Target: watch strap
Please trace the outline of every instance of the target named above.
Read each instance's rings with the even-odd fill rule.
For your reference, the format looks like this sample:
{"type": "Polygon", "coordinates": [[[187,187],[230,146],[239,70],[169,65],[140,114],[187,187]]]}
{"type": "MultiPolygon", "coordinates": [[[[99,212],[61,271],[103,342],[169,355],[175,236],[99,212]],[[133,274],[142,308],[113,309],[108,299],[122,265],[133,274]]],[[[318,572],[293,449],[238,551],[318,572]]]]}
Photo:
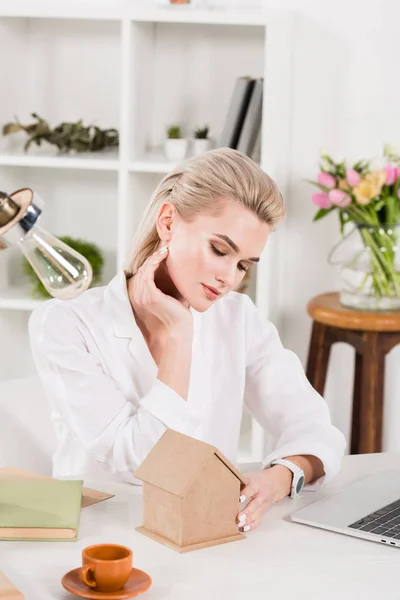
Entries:
{"type": "Polygon", "coordinates": [[[304,486],[304,471],[294,463],[286,459],[277,459],[272,461],[269,465],[271,467],[274,465],[282,465],[289,469],[293,474],[291,485],[291,489],[289,497],[293,499],[297,497],[300,494],[297,490],[297,486],[298,482],[302,477],[303,481],[304,486]]]}
{"type": "Polygon", "coordinates": [[[270,465],[271,466],[278,464],[282,465],[286,467],[291,470],[293,474],[301,473],[304,474],[304,471],[294,463],[293,462],[286,459],[276,459],[271,462],[270,465]]]}

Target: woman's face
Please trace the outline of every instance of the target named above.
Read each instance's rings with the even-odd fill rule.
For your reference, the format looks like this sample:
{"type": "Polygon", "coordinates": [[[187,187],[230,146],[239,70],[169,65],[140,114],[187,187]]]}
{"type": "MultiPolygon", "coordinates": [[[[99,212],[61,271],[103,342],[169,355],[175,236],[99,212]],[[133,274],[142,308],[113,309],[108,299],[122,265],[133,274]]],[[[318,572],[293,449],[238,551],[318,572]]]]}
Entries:
{"type": "MultiPolygon", "coordinates": [[[[268,224],[262,223],[254,213],[232,200],[223,200],[223,211],[217,216],[202,213],[189,223],[182,220],[170,204],[166,208],[172,212],[169,233],[164,233],[164,242],[168,244],[169,250],[166,264],[170,278],[181,296],[198,312],[203,312],[219,299],[238,286],[249,268],[258,262],[271,228],[268,224]]],[[[162,216],[159,222],[163,223],[162,216]]]]}

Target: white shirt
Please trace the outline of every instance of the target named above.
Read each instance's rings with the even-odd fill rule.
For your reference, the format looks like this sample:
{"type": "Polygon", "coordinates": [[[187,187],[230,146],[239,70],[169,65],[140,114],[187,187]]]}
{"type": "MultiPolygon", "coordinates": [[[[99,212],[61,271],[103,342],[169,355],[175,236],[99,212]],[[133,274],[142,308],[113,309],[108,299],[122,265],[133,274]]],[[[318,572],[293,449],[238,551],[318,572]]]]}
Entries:
{"type": "Polygon", "coordinates": [[[331,423],[327,404],[311,386],[296,355],[283,348],[275,327],[265,320],[247,295],[231,292],[219,300],[203,313],[192,310],[194,328],[189,391],[187,401],[157,378],[157,366],[136,323],[128,295],[125,276],[122,271],[106,287],[92,288],[70,301],[48,300],[32,313],[29,323],[31,345],[36,366],[50,403],[58,446],[53,461],[53,476],[91,476],[98,466],[132,483],[140,483],[132,474],[168,427],[214,445],[232,462],[236,460],[244,403],[273,439],[275,450],[265,458],[264,465],[276,458],[304,454],[318,456],[323,463],[326,475],[318,483],[326,482],[339,471],[345,446],[344,437],[331,423]]]}

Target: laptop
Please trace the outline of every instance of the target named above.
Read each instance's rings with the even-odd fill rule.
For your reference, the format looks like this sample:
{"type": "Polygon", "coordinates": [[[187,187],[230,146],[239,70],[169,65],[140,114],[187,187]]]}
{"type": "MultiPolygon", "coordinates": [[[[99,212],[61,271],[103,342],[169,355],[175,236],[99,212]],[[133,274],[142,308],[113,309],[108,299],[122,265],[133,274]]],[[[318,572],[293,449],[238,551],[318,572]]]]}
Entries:
{"type": "Polygon", "coordinates": [[[394,546],[400,547],[400,469],[382,472],[369,476],[350,485],[337,493],[317,501],[297,511],[290,516],[292,521],[355,537],[394,546]]]}

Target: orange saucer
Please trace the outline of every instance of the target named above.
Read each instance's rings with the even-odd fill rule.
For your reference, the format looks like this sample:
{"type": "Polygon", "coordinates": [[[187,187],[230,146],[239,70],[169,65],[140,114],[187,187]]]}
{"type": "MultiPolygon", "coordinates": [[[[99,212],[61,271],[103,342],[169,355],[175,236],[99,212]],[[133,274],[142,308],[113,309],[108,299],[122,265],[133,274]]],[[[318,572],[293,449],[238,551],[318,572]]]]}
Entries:
{"type": "Polygon", "coordinates": [[[89,587],[81,582],[79,575],[80,567],[70,571],[64,575],[61,582],[64,588],[73,594],[89,599],[120,600],[138,595],[146,591],[152,585],[152,580],[148,574],[138,569],[133,568],[129,577],[123,588],[115,592],[101,592],[89,587]]]}

